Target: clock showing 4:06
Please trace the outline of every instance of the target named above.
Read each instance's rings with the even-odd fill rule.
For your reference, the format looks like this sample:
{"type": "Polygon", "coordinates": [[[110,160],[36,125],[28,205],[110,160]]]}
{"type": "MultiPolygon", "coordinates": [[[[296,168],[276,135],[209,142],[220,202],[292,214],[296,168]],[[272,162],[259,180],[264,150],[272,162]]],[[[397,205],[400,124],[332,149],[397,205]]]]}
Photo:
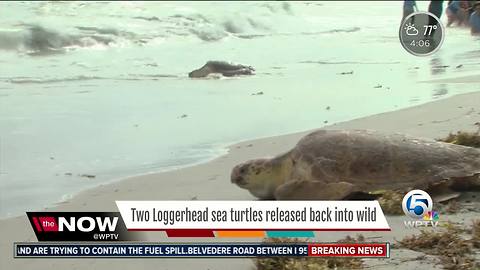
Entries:
{"type": "Polygon", "coordinates": [[[427,12],[417,12],[411,14],[404,19],[400,27],[399,32],[400,41],[403,47],[410,53],[417,56],[426,56],[435,53],[442,45],[444,37],[444,29],[443,25],[440,21],[434,14],[427,12]]]}

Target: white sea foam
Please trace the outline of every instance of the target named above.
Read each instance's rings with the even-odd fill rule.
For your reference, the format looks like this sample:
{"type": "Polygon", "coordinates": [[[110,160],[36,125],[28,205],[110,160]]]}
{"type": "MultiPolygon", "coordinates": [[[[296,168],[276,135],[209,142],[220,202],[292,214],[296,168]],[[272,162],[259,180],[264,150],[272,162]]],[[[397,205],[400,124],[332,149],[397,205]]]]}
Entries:
{"type": "Polygon", "coordinates": [[[436,55],[424,58],[413,57],[404,51],[397,41],[402,2],[355,2],[333,1],[323,3],[313,2],[170,2],[4,2],[0,19],[0,133],[0,217],[19,214],[62,200],[61,196],[131,175],[174,169],[208,160],[224,152],[224,146],[233,142],[315,128],[328,124],[415,105],[459,93],[479,90],[479,86],[417,83],[432,79],[470,74],[478,70],[478,38],[471,37],[467,30],[448,28],[444,46],[436,55]],[[187,74],[209,60],[225,60],[253,66],[256,70],[256,76],[215,80],[189,79],[187,74]]]}

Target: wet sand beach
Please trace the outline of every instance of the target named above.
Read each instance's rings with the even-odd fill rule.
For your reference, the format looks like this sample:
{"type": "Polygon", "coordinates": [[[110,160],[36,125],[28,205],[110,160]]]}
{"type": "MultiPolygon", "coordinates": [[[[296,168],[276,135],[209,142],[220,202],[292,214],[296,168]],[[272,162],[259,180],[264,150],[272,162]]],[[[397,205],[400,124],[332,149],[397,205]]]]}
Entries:
{"type": "MultiPolygon", "coordinates": [[[[116,211],[115,200],[188,200],[192,199],[205,200],[251,200],[255,199],[246,191],[231,184],[229,178],[231,168],[239,163],[252,158],[276,155],[291,148],[301,137],[311,131],[297,133],[243,142],[230,146],[228,153],[210,162],[178,170],[161,173],[148,174],[130,178],[109,185],[105,185],[82,192],[70,200],[47,210],[52,211],[116,211]]],[[[458,130],[474,131],[478,128],[474,125],[480,118],[480,92],[458,95],[457,96],[402,110],[380,114],[336,124],[324,128],[333,129],[373,129],[388,132],[401,132],[415,136],[431,138],[440,138],[458,130]]],[[[128,269],[132,267],[140,267],[144,269],[226,269],[250,269],[253,265],[250,259],[201,260],[155,259],[142,260],[88,259],[65,259],[49,260],[13,259],[12,254],[13,241],[37,241],[25,215],[0,221],[0,229],[2,236],[0,249],[2,269],[51,269],[55,268],[70,269],[128,269]]],[[[422,253],[401,249],[392,249],[391,260],[366,260],[367,265],[375,265],[375,269],[409,269],[420,266],[426,269],[434,269],[435,257],[429,256],[420,261],[415,259],[422,253]]],[[[388,221],[392,229],[390,233],[369,233],[364,235],[379,241],[394,241],[417,231],[413,229],[405,229],[402,216],[387,216],[388,221]]],[[[473,218],[478,217],[478,211],[469,211],[451,215],[442,215],[442,221],[447,220],[468,224],[473,218]]],[[[335,241],[351,233],[317,233],[317,240],[322,241],[335,241]]],[[[161,233],[150,233],[146,236],[151,241],[167,239],[161,233]]],[[[196,239],[176,239],[180,241],[203,241],[196,239]]]]}
{"type": "MultiPolygon", "coordinates": [[[[68,199],[82,191],[136,175],[161,172],[192,166],[214,159],[225,153],[227,146],[242,141],[281,135],[318,128],[362,117],[419,105],[431,101],[480,90],[479,83],[458,83],[450,78],[462,78],[478,71],[478,37],[472,37],[465,28],[447,28],[445,42],[438,52],[428,57],[414,57],[404,50],[397,39],[402,2],[331,1],[327,2],[170,2],[4,2],[5,10],[13,10],[0,18],[3,27],[0,31],[0,63],[5,66],[0,77],[0,160],[0,219],[22,215],[25,211],[40,209],[68,199]],[[191,79],[187,74],[212,60],[228,61],[255,67],[255,76],[191,79]]],[[[419,7],[426,6],[428,2],[419,2],[419,7]]]]}
{"type": "MultiPolygon", "coordinates": [[[[274,156],[291,149],[301,137],[316,129],[370,129],[430,138],[441,138],[458,131],[476,131],[480,116],[479,37],[472,36],[466,28],[446,28],[445,39],[441,49],[429,57],[416,57],[403,50],[398,38],[402,1],[248,2],[227,1],[103,2],[54,1],[50,2],[2,2],[2,10],[8,10],[0,19],[0,64],[2,68],[0,80],[0,269],[213,269],[253,269],[251,259],[130,259],[13,259],[13,242],[37,242],[25,211],[117,211],[114,200],[256,200],[253,196],[230,182],[230,172],[235,165],[253,158],[274,156]],[[215,59],[254,67],[254,76],[189,78],[190,72],[215,59]]],[[[364,259],[374,269],[436,269],[438,258],[427,256],[419,261],[421,253],[403,249],[393,249],[391,260],[364,259]]],[[[387,216],[392,232],[364,234],[368,239],[393,242],[419,230],[405,228],[402,216],[387,216]]],[[[442,222],[450,220],[467,226],[478,214],[479,200],[462,199],[471,203],[456,214],[440,213],[442,222]]],[[[148,241],[218,241],[211,239],[167,239],[163,233],[145,233],[148,241]]],[[[317,241],[335,241],[353,233],[316,233],[317,241]]],[[[420,9],[426,9],[428,2],[417,1],[420,9]]],[[[222,239],[221,241],[249,241],[253,239],[222,239]]]]}

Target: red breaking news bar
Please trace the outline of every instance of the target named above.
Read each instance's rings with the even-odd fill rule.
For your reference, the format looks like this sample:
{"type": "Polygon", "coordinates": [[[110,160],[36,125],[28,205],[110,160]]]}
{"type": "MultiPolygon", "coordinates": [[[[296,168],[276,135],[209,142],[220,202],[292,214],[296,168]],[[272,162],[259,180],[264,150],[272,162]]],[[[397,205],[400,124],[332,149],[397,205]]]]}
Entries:
{"type": "Polygon", "coordinates": [[[389,247],[388,243],[365,243],[351,244],[329,243],[323,244],[308,244],[308,256],[312,256],[327,257],[331,256],[360,257],[389,257],[389,247]]]}

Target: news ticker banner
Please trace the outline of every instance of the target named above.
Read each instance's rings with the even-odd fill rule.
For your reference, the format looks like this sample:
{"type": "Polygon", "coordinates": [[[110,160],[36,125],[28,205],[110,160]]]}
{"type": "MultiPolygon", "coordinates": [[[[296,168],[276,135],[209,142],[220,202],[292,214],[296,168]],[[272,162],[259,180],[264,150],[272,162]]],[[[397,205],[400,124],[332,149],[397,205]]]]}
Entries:
{"type": "Polygon", "coordinates": [[[73,257],[118,258],[149,257],[268,257],[283,256],[287,257],[342,256],[367,257],[389,257],[389,243],[267,243],[148,243],[143,236],[149,233],[166,233],[166,237],[217,237],[221,238],[248,237],[258,238],[273,237],[314,237],[316,231],[391,231],[382,210],[377,201],[116,201],[119,212],[27,212],[28,219],[40,243],[14,243],[14,258],[25,258],[48,257],[54,258],[73,257]],[[101,241],[105,243],[94,243],[101,241]]]}
{"type": "Polygon", "coordinates": [[[315,237],[315,231],[390,231],[389,226],[377,201],[117,201],[117,205],[120,212],[28,212],[27,216],[39,241],[142,241],[142,233],[150,231],[157,231],[165,233],[167,237],[209,237],[228,238],[309,237],[315,237]]]}
{"type": "Polygon", "coordinates": [[[315,231],[390,231],[389,226],[378,201],[117,201],[117,206],[128,231],[166,231],[168,236],[173,237],[177,236],[200,237],[313,237],[315,231]]]}
{"type": "Polygon", "coordinates": [[[185,243],[179,244],[128,243],[102,244],[73,244],[15,243],[14,248],[14,258],[21,258],[139,258],[151,257],[184,258],[216,258],[263,257],[367,257],[388,258],[390,255],[390,247],[388,243],[357,243],[353,244],[343,243],[287,243],[281,244],[277,243],[273,244],[258,243],[254,244],[239,243],[227,244],[189,244],[185,243]]]}

